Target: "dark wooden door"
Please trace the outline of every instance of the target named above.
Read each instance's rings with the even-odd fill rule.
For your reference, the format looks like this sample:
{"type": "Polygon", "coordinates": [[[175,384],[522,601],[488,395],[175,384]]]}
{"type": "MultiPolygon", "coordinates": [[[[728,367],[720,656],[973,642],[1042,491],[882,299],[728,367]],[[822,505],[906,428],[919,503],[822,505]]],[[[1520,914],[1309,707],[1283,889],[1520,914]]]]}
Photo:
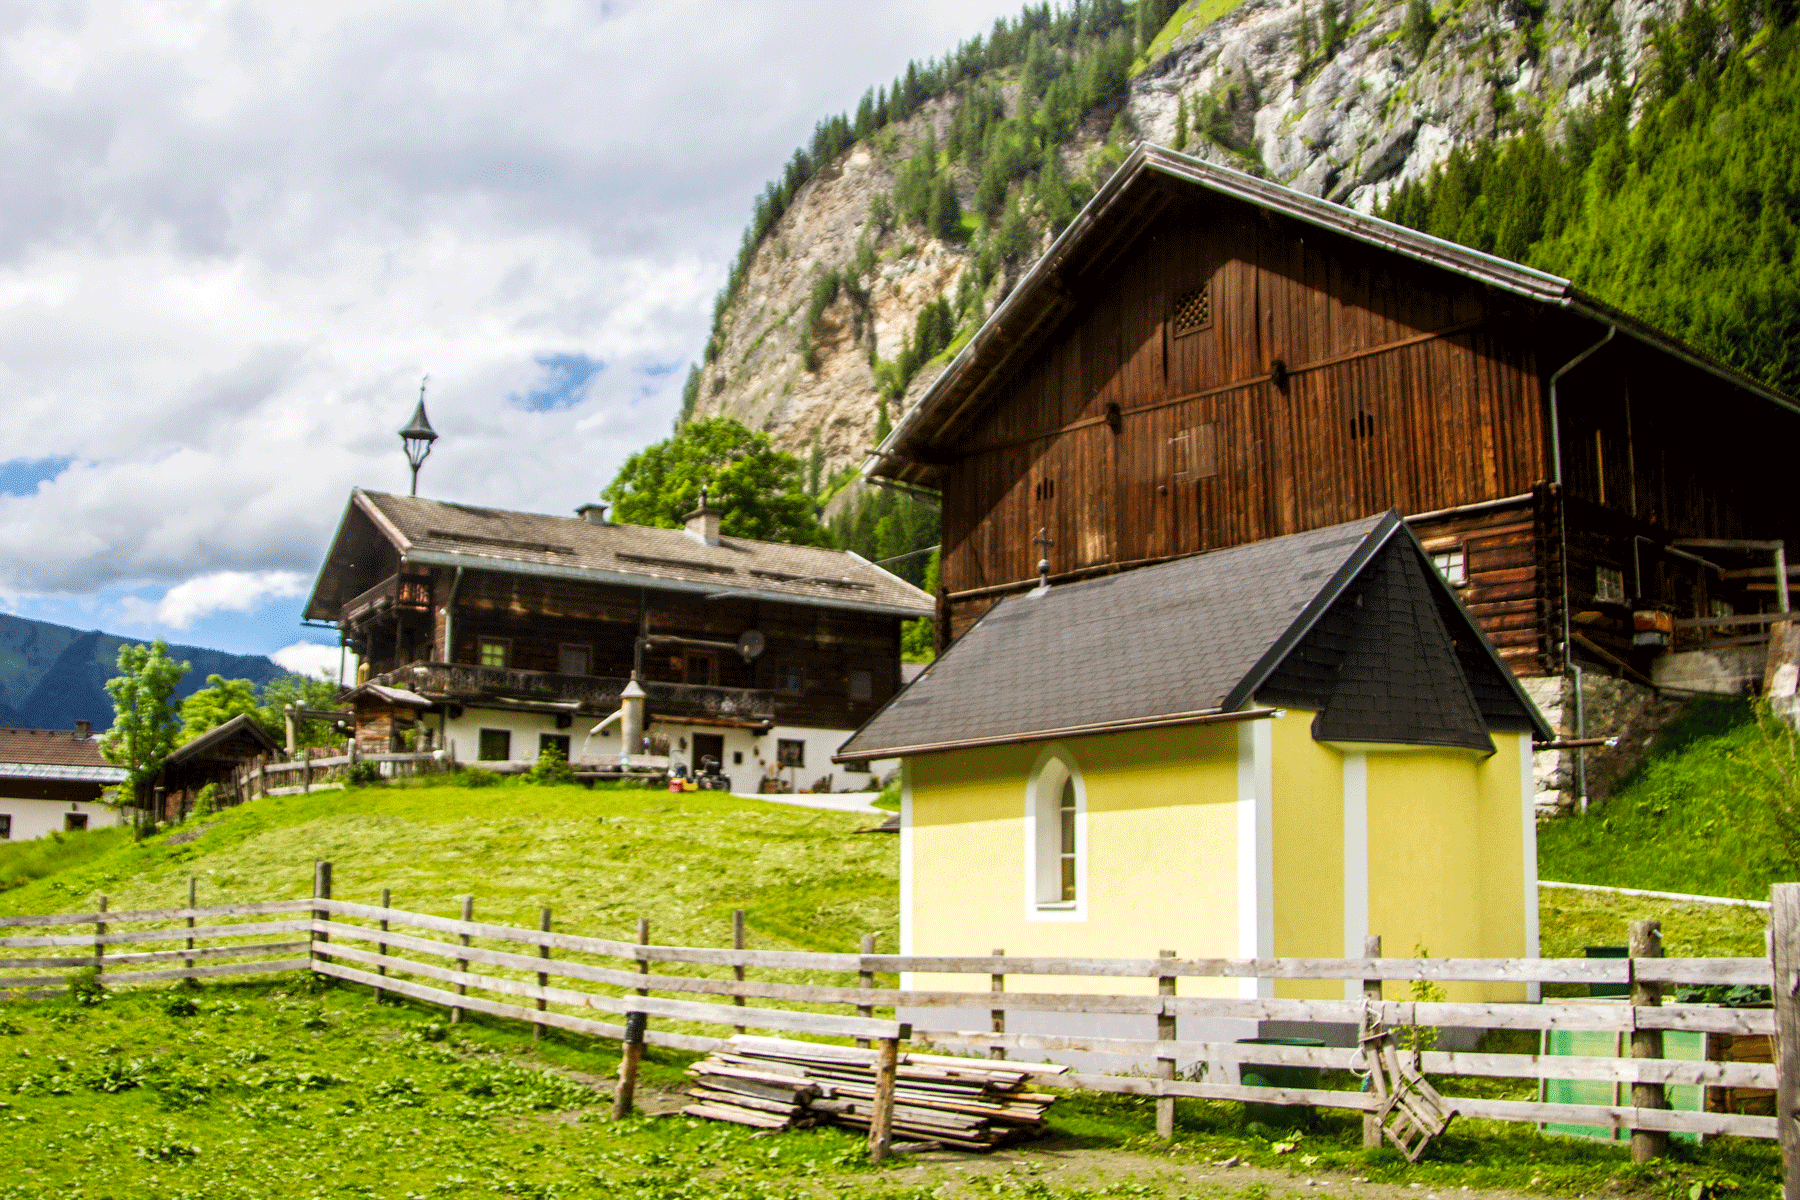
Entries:
{"type": "Polygon", "coordinates": [[[696,776],[704,772],[703,758],[712,757],[717,765],[714,769],[721,769],[724,761],[724,739],[722,735],[694,734],[692,740],[693,757],[691,766],[696,776]]]}

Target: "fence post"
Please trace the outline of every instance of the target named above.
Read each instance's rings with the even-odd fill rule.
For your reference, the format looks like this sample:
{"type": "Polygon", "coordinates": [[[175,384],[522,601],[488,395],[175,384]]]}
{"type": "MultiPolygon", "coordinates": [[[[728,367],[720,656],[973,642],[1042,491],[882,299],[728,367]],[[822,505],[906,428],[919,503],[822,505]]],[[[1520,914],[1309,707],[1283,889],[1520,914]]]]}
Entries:
{"type": "MultiPolygon", "coordinates": [[[[548,906],[543,906],[540,912],[540,932],[550,933],[552,922],[552,909],[548,906]]],[[[537,975],[538,987],[547,989],[549,975],[540,971],[537,975]]],[[[539,944],[539,958],[550,959],[550,947],[546,944],[539,944]]],[[[540,1039],[542,1022],[533,1022],[533,1039],[534,1043],[540,1039]]],[[[539,1013],[547,1010],[547,1000],[540,995],[536,1005],[539,1013]]]]}
{"type": "MultiPolygon", "coordinates": [[[[745,910],[735,909],[732,916],[732,927],[733,949],[741,951],[746,948],[745,910]]],[[[740,983],[745,980],[745,967],[740,963],[733,966],[734,979],[740,983]]],[[[734,1006],[741,1007],[745,1006],[745,998],[741,995],[733,995],[732,1000],[734,1006]]],[[[746,1026],[734,1026],[734,1032],[739,1035],[746,1033],[746,1026]]]]}
{"type": "MultiPolygon", "coordinates": [[[[1004,1034],[1006,1030],[1006,1011],[1003,1007],[990,1010],[990,1033],[1004,1034]]],[[[1005,993],[1005,973],[997,973],[990,976],[990,992],[996,994],[1005,993]]],[[[1004,1045],[990,1045],[987,1057],[994,1060],[1003,1060],[1007,1056],[1004,1045]]],[[[991,952],[994,957],[1005,957],[1005,949],[996,948],[991,952]]]]}
{"type": "MultiPolygon", "coordinates": [[[[639,917],[638,921],[637,944],[641,946],[647,946],[650,941],[650,922],[648,918],[639,917]]],[[[643,975],[649,975],[649,960],[641,956],[638,961],[638,974],[643,975]]],[[[646,996],[650,993],[647,987],[636,988],[636,994],[640,996],[646,996]]]]}
{"type": "MultiPolygon", "coordinates": [[[[95,941],[94,946],[96,982],[104,971],[103,958],[105,951],[105,944],[103,940],[107,930],[107,923],[102,919],[97,919],[95,923],[95,941]]],[[[105,894],[99,894],[97,901],[97,912],[102,915],[106,913],[109,900],[105,894]]]]}
{"type": "Polygon", "coordinates": [[[868,1142],[869,1158],[872,1164],[879,1164],[889,1155],[892,1141],[892,1123],[897,1072],[898,1038],[880,1038],[875,1065],[875,1086],[868,1142]]]}
{"type": "MultiPolygon", "coordinates": [[[[380,906],[384,913],[391,907],[391,889],[383,888],[381,893],[380,906]]],[[[389,928],[388,918],[384,915],[378,922],[380,930],[385,933],[389,928]]],[[[377,954],[383,956],[387,955],[387,945],[384,941],[377,944],[377,954]]],[[[387,970],[385,965],[377,965],[377,974],[385,977],[387,970]]],[[[375,999],[379,1002],[384,990],[377,986],[375,990],[375,999]]]]}
{"type": "MultiPolygon", "coordinates": [[[[1156,1135],[1163,1140],[1171,1140],[1174,1135],[1175,1097],[1171,1095],[1159,1095],[1156,1102],[1156,1135]]],[[[1172,1042],[1176,1039],[1176,1018],[1166,1012],[1168,1007],[1165,1003],[1159,1010],[1157,1021],[1157,1041],[1172,1042]]],[[[1176,1061],[1171,1050],[1168,1057],[1157,1058],[1158,1079],[1173,1081],[1175,1077],[1176,1061]]],[[[1158,975],[1158,997],[1174,997],[1176,992],[1176,977],[1171,975],[1158,975]]],[[[1159,957],[1169,960],[1177,956],[1175,950],[1160,950],[1159,957]]]]}
{"type": "Polygon", "coordinates": [[[1777,1112],[1779,1141],[1783,1164],[1783,1200],[1800,1200],[1800,1126],[1795,1123],[1800,1107],[1800,997],[1795,993],[1800,992],[1800,883],[1775,883],[1771,889],[1770,950],[1773,973],[1772,994],[1776,1019],[1777,1112]]]}
{"type": "MultiPolygon", "coordinates": [[[[1383,1133],[1378,1115],[1370,1110],[1363,1113],[1362,1146],[1366,1149],[1379,1149],[1383,1144],[1383,1133]]],[[[1362,995],[1366,1004],[1379,1005],[1382,999],[1382,980],[1378,978],[1362,980],[1362,995]]],[[[1364,958],[1377,959],[1382,957],[1382,941],[1380,935],[1367,935],[1364,941],[1364,958]]]]}
{"type": "MultiPolygon", "coordinates": [[[[473,908],[473,894],[466,894],[460,897],[461,905],[461,921],[472,922],[473,908]]],[[[461,1022],[463,1010],[460,1006],[452,1006],[451,1023],[456,1024],[461,1022]]],[[[456,969],[459,973],[466,972],[468,968],[468,959],[456,959],[456,969]]],[[[459,934],[459,944],[466,947],[470,945],[470,937],[467,933],[459,934]]],[[[458,983],[456,987],[457,996],[465,996],[467,992],[466,984],[458,983]]]]}
{"type": "MultiPolygon", "coordinates": [[[[867,956],[873,955],[876,950],[876,937],[872,934],[864,934],[861,938],[860,947],[862,955],[867,956]]],[[[875,972],[866,969],[859,972],[859,986],[864,990],[873,990],[875,983],[875,972]]],[[[874,1005],[859,1005],[857,1011],[859,1016],[865,1018],[873,1018],[874,1005]]],[[[870,1044],[869,1039],[858,1037],[854,1043],[860,1048],[867,1048],[870,1044]]]]}
{"type": "Polygon", "coordinates": [[[635,1086],[642,1050],[647,1019],[646,1014],[634,1011],[626,1014],[625,1033],[622,1040],[619,1079],[614,1099],[612,1114],[614,1119],[621,1119],[629,1114],[632,1108],[635,1086]]]}
{"type": "MultiPolygon", "coordinates": [[[[332,882],[332,864],[328,861],[315,859],[314,899],[327,899],[331,898],[332,882]]],[[[329,934],[314,927],[309,939],[314,943],[329,942],[329,934]]],[[[314,923],[330,919],[328,910],[316,907],[311,913],[314,923]]],[[[319,956],[315,948],[309,951],[309,960],[316,961],[319,956]]]]}
{"type": "MultiPolygon", "coordinates": [[[[1637,1008],[1658,1006],[1661,1002],[1660,984],[1642,982],[1637,978],[1636,959],[1662,957],[1661,922],[1654,920],[1631,921],[1629,928],[1629,949],[1632,979],[1630,1000],[1635,1016],[1637,1008]]],[[[1633,1128],[1631,1139],[1632,1160],[1636,1163],[1647,1163],[1668,1153],[1668,1135],[1666,1131],[1633,1128]]],[[[1638,1029],[1635,1022],[1631,1038],[1631,1055],[1634,1060],[1662,1059],[1664,1038],[1661,1030],[1638,1029]]],[[[1667,1101],[1664,1086],[1658,1083],[1633,1082],[1631,1090],[1633,1107],[1640,1109],[1666,1109],[1667,1101]]]]}
{"type": "MultiPolygon", "coordinates": [[[[187,907],[191,910],[196,907],[197,891],[197,876],[190,874],[188,881],[187,907]]],[[[189,970],[195,969],[195,957],[189,956],[184,959],[184,967],[189,970]]],[[[191,930],[195,928],[195,919],[190,913],[186,920],[186,927],[191,930]]],[[[190,951],[194,949],[195,941],[191,933],[186,940],[186,948],[190,951]]]]}

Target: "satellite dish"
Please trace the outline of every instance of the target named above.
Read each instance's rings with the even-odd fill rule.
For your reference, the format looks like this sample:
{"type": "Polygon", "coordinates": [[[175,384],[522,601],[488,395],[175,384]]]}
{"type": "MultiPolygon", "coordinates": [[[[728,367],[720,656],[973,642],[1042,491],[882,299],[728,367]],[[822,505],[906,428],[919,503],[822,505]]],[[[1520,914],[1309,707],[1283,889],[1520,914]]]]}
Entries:
{"type": "Polygon", "coordinates": [[[741,634],[736,643],[738,652],[747,662],[752,661],[761,655],[766,646],[766,639],[761,631],[752,629],[741,634]]]}

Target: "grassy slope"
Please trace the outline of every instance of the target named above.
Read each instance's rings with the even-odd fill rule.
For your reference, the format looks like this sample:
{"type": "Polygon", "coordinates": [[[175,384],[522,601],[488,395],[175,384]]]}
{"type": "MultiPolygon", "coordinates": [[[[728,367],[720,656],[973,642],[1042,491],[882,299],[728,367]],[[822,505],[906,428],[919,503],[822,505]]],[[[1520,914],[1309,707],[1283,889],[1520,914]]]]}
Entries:
{"type": "Polygon", "coordinates": [[[1584,815],[1559,821],[1539,831],[1539,861],[1541,878],[1644,889],[1767,900],[1770,883],[1800,878],[1800,872],[1785,856],[1757,796],[1756,759],[1765,753],[1763,740],[1745,705],[1700,704],[1663,736],[1652,758],[1611,797],[1584,815]]]}
{"type": "Polygon", "coordinates": [[[516,783],[484,788],[454,786],[382,787],[264,799],[201,823],[197,839],[176,845],[193,827],[135,845],[119,840],[47,877],[0,894],[0,912],[68,911],[88,906],[96,893],[106,893],[114,910],[168,907],[185,899],[187,875],[198,875],[201,904],[308,896],[315,857],[334,862],[334,892],[339,898],[372,901],[388,886],[396,906],[424,912],[453,914],[458,894],[472,893],[479,918],[535,927],[540,905],[552,906],[558,927],[601,936],[634,936],[638,916],[651,917],[654,940],[670,944],[728,945],[731,909],[746,908],[752,946],[850,951],[864,932],[876,932],[884,951],[896,950],[897,839],[854,832],[875,823],[871,818],[694,793],[679,795],[637,788],[541,787],[516,783]]]}
{"type": "MultiPolygon", "coordinates": [[[[482,1195],[803,1196],[962,1193],[964,1178],[937,1172],[927,1179],[862,1170],[856,1138],[823,1130],[760,1143],[743,1131],[677,1121],[611,1125],[588,1095],[531,1074],[546,1067],[592,1081],[617,1063],[606,1043],[556,1035],[534,1048],[516,1024],[477,1018],[449,1035],[448,1052],[428,1040],[442,1014],[418,1005],[375,1005],[362,990],[283,983],[202,987],[195,1017],[167,1016],[171,990],[124,993],[91,1010],[56,1001],[0,1010],[0,1118],[29,1125],[32,1173],[0,1181],[0,1197],[85,1194],[267,1195],[292,1162],[313,1160],[309,1194],[429,1195],[448,1186],[482,1195]]],[[[165,906],[183,897],[188,873],[202,877],[202,903],[305,894],[313,855],[334,860],[340,897],[374,896],[385,885],[408,907],[450,913],[458,892],[473,891],[479,916],[530,924],[542,902],[554,904],[562,928],[629,935],[639,914],[652,916],[658,941],[722,944],[733,906],[750,910],[751,945],[841,949],[870,929],[893,947],[896,839],[852,833],[871,819],[695,794],[506,785],[481,789],[437,785],[270,799],[221,815],[180,845],[163,836],[138,846],[96,838],[99,853],[64,848],[58,873],[0,895],[0,911],[70,910],[105,890],[115,909],[165,906]]],[[[1295,1154],[1229,1103],[1183,1103],[1175,1150],[1151,1141],[1149,1104],[1130,1098],[1074,1097],[1059,1103],[1047,1152],[1127,1149],[1157,1155],[1174,1169],[1236,1153],[1254,1164],[1312,1174],[1336,1168],[1382,1180],[1538,1189],[1568,1196],[1624,1187],[1680,1197],[1701,1176],[1767,1189],[1775,1163],[1771,1147],[1717,1143],[1666,1176],[1647,1176],[1619,1148],[1541,1138],[1525,1127],[1465,1123],[1442,1144],[1434,1162],[1411,1168],[1390,1151],[1362,1152],[1355,1118],[1322,1114],[1295,1154]]],[[[1546,953],[1569,953],[1588,941],[1617,941],[1632,916],[1665,915],[1675,953],[1687,939],[1761,941],[1751,924],[1727,928],[1710,908],[1679,919],[1652,904],[1559,896],[1546,905],[1546,953]]],[[[1069,1189],[1025,1175],[981,1192],[1047,1196],[1121,1194],[1110,1187],[1069,1189]]],[[[678,1085],[684,1056],[653,1051],[648,1076],[666,1089],[678,1085]]],[[[1129,1194],[1184,1194],[1192,1189],[1133,1186],[1129,1194]]]]}

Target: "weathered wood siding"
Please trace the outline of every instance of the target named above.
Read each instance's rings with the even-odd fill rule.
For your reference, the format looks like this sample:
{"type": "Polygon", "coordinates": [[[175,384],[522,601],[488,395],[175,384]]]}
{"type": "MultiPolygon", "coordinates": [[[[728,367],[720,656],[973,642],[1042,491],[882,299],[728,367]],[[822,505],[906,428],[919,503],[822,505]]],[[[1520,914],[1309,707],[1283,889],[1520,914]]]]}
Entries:
{"type": "MultiPolygon", "coordinates": [[[[372,670],[382,672],[415,660],[479,664],[482,639],[501,639],[508,643],[508,668],[558,673],[562,646],[580,646],[589,652],[589,675],[623,677],[631,675],[643,603],[648,605],[648,629],[652,635],[732,644],[747,629],[759,629],[766,638],[766,650],[752,663],[729,649],[712,650],[714,686],[772,690],[779,722],[827,728],[855,728],[900,687],[900,621],[896,618],[795,605],[654,591],[641,598],[638,589],[500,573],[465,571],[451,622],[454,647],[444,645],[444,620],[453,573],[439,568],[432,584],[432,611],[403,617],[397,658],[390,642],[376,641],[372,670]],[[871,672],[871,694],[865,701],[850,697],[852,670],[871,672]],[[797,692],[784,689],[790,666],[799,668],[803,685],[797,692]]],[[[685,683],[685,647],[665,644],[647,647],[643,659],[644,680],[685,683]]],[[[384,623],[378,621],[372,630],[379,640],[384,623]]]]}
{"type": "MultiPolygon", "coordinates": [[[[1537,366],[1518,324],[1476,286],[1346,240],[1214,202],[1164,216],[1032,357],[999,388],[945,478],[943,579],[952,593],[1030,577],[1040,552],[1031,539],[1043,527],[1052,539],[1051,572],[1155,559],[1280,536],[1386,510],[1429,511],[1525,493],[1546,473],[1537,366]],[[1171,321],[1176,305],[1204,287],[1211,320],[1195,332],[1180,332],[1171,321]]],[[[958,633],[976,613],[971,605],[953,622],[958,633]]]]}

